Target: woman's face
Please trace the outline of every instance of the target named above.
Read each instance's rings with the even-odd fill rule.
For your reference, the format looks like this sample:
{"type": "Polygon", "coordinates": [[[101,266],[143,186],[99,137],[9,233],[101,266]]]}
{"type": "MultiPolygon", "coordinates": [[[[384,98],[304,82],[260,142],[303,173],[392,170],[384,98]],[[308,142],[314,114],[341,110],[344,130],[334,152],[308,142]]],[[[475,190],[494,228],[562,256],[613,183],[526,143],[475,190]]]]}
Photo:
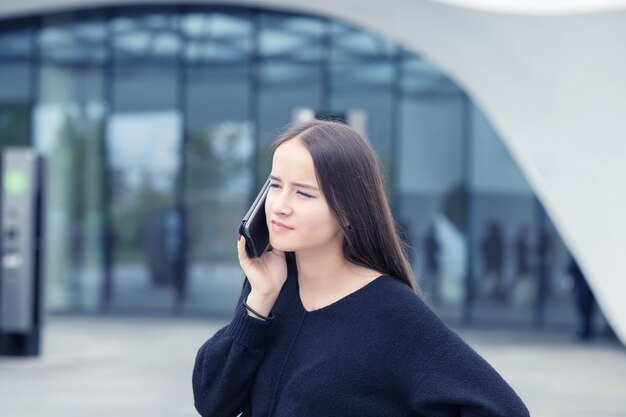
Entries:
{"type": "Polygon", "coordinates": [[[332,243],[341,243],[342,236],[338,222],[332,215],[318,184],[312,158],[309,152],[297,137],[285,142],[278,147],[274,153],[270,177],[271,183],[265,205],[267,224],[269,230],[271,247],[284,251],[300,251],[325,247],[332,243]]]}

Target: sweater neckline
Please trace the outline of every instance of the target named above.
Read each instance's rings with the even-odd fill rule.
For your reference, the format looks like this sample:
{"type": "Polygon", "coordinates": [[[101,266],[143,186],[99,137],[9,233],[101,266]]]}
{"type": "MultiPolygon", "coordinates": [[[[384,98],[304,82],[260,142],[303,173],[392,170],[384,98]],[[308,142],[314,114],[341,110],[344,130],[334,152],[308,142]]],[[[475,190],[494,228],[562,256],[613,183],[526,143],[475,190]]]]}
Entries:
{"type": "Polygon", "coordinates": [[[356,290],[335,301],[332,303],[320,308],[310,311],[305,308],[302,302],[300,295],[300,290],[298,278],[297,273],[294,277],[295,283],[295,297],[299,308],[304,314],[309,315],[314,315],[328,310],[334,308],[339,305],[346,303],[360,294],[365,292],[369,289],[373,287],[375,282],[380,281],[388,275],[381,275],[377,277],[363,286],[356,290]]]}

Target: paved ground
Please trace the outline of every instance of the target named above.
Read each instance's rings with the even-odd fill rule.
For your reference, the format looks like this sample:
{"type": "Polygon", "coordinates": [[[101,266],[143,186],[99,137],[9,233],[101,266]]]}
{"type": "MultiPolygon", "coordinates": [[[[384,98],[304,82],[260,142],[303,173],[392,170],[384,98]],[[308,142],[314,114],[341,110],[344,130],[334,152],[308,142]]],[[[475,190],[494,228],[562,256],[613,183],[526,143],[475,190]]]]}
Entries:
{"type": "MultiPolygon", "coordinates": [[[[48,318],[45,332],[44,355],[35,359],[0,358],[0,415],[9,417],[125,417],[184,417],[197,416],[192,404],[190,377],[196,350],[203,341],[224,325],[224,321],[90,317],[55,317],[48,318]]],[[[578,344],[570,335],[540,332],[457,329],[463,338],[489,361],[509,382],[526,402],[533,417],[626,417],[626,350],[612,339],[604,338],[585,345],[578,344]]]]}

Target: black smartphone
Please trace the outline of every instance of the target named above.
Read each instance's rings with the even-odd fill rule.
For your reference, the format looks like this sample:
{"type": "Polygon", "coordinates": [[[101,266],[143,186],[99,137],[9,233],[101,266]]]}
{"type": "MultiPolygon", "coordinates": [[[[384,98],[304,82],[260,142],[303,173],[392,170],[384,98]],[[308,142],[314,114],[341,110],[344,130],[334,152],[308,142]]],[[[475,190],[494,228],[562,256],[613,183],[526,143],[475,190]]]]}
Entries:
{"type": "Polygon", "coordinates": [[[268,179],[255,199],[241,223],[239,229],[239,233],[245,237],[246,241],[245,247],[248,255],[252,258],[260,257],[269,247],[269,231],[267,227],[265,211],[265,200],[270,187],[270,180],[268,179]]]}

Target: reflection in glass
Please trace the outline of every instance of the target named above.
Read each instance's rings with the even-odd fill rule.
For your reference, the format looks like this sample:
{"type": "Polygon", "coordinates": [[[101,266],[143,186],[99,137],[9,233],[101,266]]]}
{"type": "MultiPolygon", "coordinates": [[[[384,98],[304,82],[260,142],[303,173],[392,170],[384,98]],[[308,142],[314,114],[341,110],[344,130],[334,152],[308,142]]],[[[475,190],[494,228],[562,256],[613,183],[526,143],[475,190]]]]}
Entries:
{"type": "Polygon", "coordinates": [[[396,154],[397,162],[397,216],[408,236],[412,247],[412,262],[417,282],[423,290],[427,299],[445,318],[460,320],[465,293],[465,267],[467,260],[465,245],[465,224],[464,220],[465,202],[463,195],[464,172],[463,167],[464,116],[464,101],[462,96],[449,96],[443,93],[439,95],[404,95],[400,105],[400,128],[396,154]]]}
{"type": "Polygon", "coordinates": [[[109,170],[114,191],[112,205],[114,240],[114,277],[115,305],[127,307],[171,305],[173,303],[171,289],[167,287],[157,288],[159,284],[172,284],[176,257],[175,248],[168,248],[168,240],[178,239],[179,232],[171,219],[174,215],[174,187],[179,159],[177,154],[180,138],[180,116],[174,111],[113,114],[109,121],[108,142],[110,161],[109,170]]]}
{"type": "Polygon", "coordinates": [[[322,40],[327,27],[326,23],[319,19],[302,16],[295,16],[271,14],[261,14],[259,24],[260,28],[259,39],[259,51],[263,59],[281,59],[304,61],[317,61],[322,58],[323,48],[322,40]]]}
{"type": "Polygon", "coordinates": [[[244,12],[236,13],[207,13],[199,11],[193,11],[183,16],[182,28],[183,34],[186,38],[185,57],[188,63],[215,62],[237,62],[243,65],[252,52],[252,22],[248,13],[244,12]]]}
{"type": "Polygon", "coordinates": [[[331,67],[331,109],[340,112],[355,110],[365,111],[368,117],[367,136],[386,168],[390,170],[392,161],[391,154],[392,141],[393,105],[394,98],[393,83],[394,68],[390,61],[372,64],[349,64],[335,65],[331,67]]]}
{"type": "Polygon", "coordinates": [[[401,80],[401,86],[404,93],[411,94],[434,94],[440,96],[448,94],[457,96],[462,93],[458,86],[429,62],[419,57],[405,53],[401,69],[403,76],[401,80]]]}
{"type": "Polygon", "coordinates": [[[179,16],[175,13],[167,12],[165,8],[163,12],[146,13],[145,11],[120,15],[114,18],[111,23],[114,36],[113,41],[114,52],[118,60],[124,60],[136,62],[151,62],[155,63],[172,61],[176,59],[180,50],[181,42],[178,32],[178,26],[179,16]]]}
{"type": "Polygon", "coordinates": [[[13,25],[11,23],[3,22],[0,26],[0,59],[13,58],[27,58],[33,56],[33,30],[28,23],[22,24],[17,23],[13,25]]]}
{"type": "Polygon", "coordinates": [[[473,169],[469,179],[472,196],[472,210],[471,227],[473,231],[472,254],[473,258],[472,285],[475,302],[472,315],[476,321],[493,323],[499,320],[508,320],[531,323],[534,318],[532,308],[536,303],[539,288],[532,255],[533,249],[536,245],[536,203],[532,190],[514,162],[497,134],[476,107],[471,106],[472,148],[470,155],[473,169]]]}
{"type": "Polygon", "coordinates": [[[249,191],[253,186],[252,158],[254,154],[253,131],[247,112],[250,93],[246,82],[249,76],[247,67],[232,67],[228,68],[197,68],[188,73],[188,107],[185,185],[185,198],[188,216],[187,235],[188,243],[189,283],[188,299],[186,304],[189,309],[223,314],[230,311],[240,292],[243,276],[238,262],[235,241],[238,226],[248,206],[249,191]],[[223,101],[225,95],[229,97],[228,103],[223,101]]]}
{"type": "Polygon", "coordinates": [[[268,146],[299,109],[336,112],[363,111],[367,116],[366,134],[381,159],[397,222],[411,246],[411,262],[428,300],[445,318],[543,324],[566,324],[573,316],[570,281],[564,277],[565,248],[498,134],[455,83],[431,63],[375,33],[327,18],[253,9],[194,5],[186,7],[140,6],[37,16],[38,28],[31,28],[31,19],[0,23],[0,139],[2,146],[34,144],[50,160],[46,272],[49,279],[49,305],[56,310],[111,308],[121,310],[225,313],[232,310],[243,276],[236,258],[234,240],[238,223],[270,168],[268,146]]]}
{"type": "Polygon", "coordinates": [[[178,273],[182,253],[183,219],[177,203],[176,185],[181,167],[180,160],[182,120],[177,100],[177,59],[181,42],[177,33],[178,15],[165,13],[135,13],[115,17],[111,23],[114,33],[112,110],[107,127],[108,172],[112,195],[110,203],[113,253],[112,308],[126,310],[170,310],[180,298],[181,282],[186,277],[178,273]]]}
{"type": "Polygon", "coordinates": [[[31,144],[30,132],[31,128],[32,98],[32,73],[33,69],[29,58],[32,52],[32,32],[29,28],[17,27],[0,30],[0,148],[7,146],[27,146],[31,144]]]}
{"type": "Polygon", "coordinates": [[[321,107],[321,80],[320,69],[314,65],[306,65],[268,62],[261,65],[258,96],[258,127],[261,144],[261,148],[257,155],[259,166],[257,173],[258,178],[264,178],[269,174],[270,162],[266,151],[267,147],[276,137],[282,128],[292,122],[294,110],[298,108],[308,108],[317,109],[321,107]]]}
{"type": "Polygon", "coordinates": [[[372,60],[388,60],[396,53],[397,47],[393,42],[378,35],[355,27],[336,22],[332,24],[332,41],[331,58],[333,62],[372,62],[372,60]]]}
{"type": "Polygon", "coordinates": [[[47,159],[47,203],[45,267],[46,273],[48,306],[53,310],[84,309],[93,310],[99,306],[102,281],[102,251],[100,236],[102,218],[101,203],[102,142],[103,130],[103,78],[101,69],[74,69],[46,64],[40,68],[39,101],[34,114],[36,146],[47,159]]]}
{"type": "Polygon", "coordinates": [[[39,34],[39,47],[42,55],[45,59],[59,64],[102,63],[106,56],[105,40],[107,35],[105,22],[101,13],[95,12],[88,14],[83,14],[79,16],[68,14],[53,15],[43,18],[44,26],[39,34]]]}

